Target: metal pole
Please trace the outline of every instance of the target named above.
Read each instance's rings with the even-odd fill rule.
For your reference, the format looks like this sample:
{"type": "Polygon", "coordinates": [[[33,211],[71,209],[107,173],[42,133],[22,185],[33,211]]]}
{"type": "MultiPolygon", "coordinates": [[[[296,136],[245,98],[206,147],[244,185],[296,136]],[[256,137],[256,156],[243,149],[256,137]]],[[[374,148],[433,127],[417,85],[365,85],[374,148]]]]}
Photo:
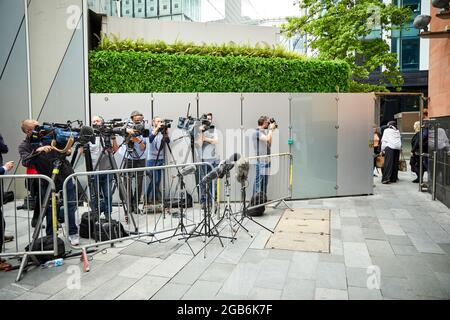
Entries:
{"type": "Polygon", "coordinates": [[[33,118],[32,111],[32,103],[31,82],[31,71],[30,52],[29,31],[28,7],[28,0],[24,0],[24,4],[25,24],[26,46],[27,68],[27,73],[28,95],[28,115],[30,119],[33,118]]]}
{"type": "Polygon", "coordinates": [[[437,156],[437,152],[435,151],[433,151],[433,185],[432,200],[436,200],[436,172],[437,156]]]}
{"type": "Polygon", "coordinates": [[[83,8],[82,14],[83,16],[83,53],[84,75],[84,83],[85,105],[85,124],[90,120],[90,103],[89,80],[89,54],[88,35],[88,7],[87,0],[83,0],[82,4],[83,8]]]}
{"type": "Polygon", "coordinates": [[[419,149],[419,162],[420,160],[419,169],[419,192],[423,191],[422,190],[423,176],[423,97],[421,97],[420,100],[420,112],[419,116],[420,126],[419,149]]]}

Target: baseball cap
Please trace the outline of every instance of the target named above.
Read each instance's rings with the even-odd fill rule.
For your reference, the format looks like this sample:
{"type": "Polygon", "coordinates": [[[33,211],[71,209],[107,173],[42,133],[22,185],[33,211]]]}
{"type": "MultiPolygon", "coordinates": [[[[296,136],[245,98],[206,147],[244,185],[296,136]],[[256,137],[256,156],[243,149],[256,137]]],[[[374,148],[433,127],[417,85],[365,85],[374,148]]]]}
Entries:
{"type": "Polygon", "coordinates": [[[136,110],[132,112],[130,116],[130,118],[133,118],[135,116],[142,116],[144,115],[140,112],[136,110]]]}

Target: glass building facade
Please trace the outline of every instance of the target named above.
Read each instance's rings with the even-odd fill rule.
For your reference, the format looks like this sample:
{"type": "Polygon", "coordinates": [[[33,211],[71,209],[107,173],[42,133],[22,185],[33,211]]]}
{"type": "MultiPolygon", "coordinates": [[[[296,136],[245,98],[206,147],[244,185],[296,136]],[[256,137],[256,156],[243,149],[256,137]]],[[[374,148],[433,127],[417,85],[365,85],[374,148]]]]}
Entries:
{"type": "Polygon", "coordinates": [[[110,16],[117,16],[119,8],[122,17],[128,17],[154,19],[164,20],[185,21],[200,21],[201,7],[201,0],[121,0],[119,5],[117,0],[88,0],[88,4],[90,9],[97,13],[104,14],[110,16]]]}

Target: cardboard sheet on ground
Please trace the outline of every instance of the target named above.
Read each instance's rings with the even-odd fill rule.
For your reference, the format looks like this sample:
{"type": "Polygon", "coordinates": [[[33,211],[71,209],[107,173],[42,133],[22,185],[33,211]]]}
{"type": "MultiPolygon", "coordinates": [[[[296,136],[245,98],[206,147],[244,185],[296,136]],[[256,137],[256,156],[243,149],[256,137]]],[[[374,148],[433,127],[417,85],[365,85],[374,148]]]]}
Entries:
{"type": "Polygon", "coordinates": [[[266,245],[266,248],[302,251],[330,253],[330,210],[326,209],[294,209],[294,211],[286,210],[280,219],[275,229],[274,233],[269,239],[266,245]]]}

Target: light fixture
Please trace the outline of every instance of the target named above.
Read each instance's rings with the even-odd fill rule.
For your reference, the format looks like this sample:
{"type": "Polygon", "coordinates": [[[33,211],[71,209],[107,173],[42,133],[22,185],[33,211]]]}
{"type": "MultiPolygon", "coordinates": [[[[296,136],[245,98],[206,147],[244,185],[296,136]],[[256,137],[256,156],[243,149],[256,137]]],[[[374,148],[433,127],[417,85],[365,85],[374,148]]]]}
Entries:
{"type": "Polygon", "coordinates": [[[418,29],[423,29],[424,31],[428,31],[428,24],[429,24],[431,20],[431,16],[427,15],[419,15],[414,19],[413,26],[418,29]]]}
{"type": "Polygon", "coordinates": [[[450,0],[432,0],[432,3],[433,7],[442,9],[441,12],[448,11],[449,11],[450,4],[450,0]]]}

